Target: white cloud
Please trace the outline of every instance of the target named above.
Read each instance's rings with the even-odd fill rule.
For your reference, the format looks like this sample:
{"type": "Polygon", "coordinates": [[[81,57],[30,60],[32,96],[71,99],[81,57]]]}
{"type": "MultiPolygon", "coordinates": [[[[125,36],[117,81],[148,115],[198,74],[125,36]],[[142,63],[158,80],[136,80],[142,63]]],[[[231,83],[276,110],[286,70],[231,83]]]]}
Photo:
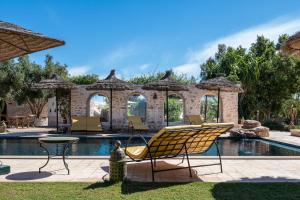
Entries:
{"type": "Polygon", "coordinates": [[[279,35],[286,33],[290,35],[300,30],[300,17],[292,19],[285,19],[279,18],[270,22],[249,28],[225,37],[219,38],[206,44],[198,50],[191,50],[186,54],[187,58],[186,63],[179,66],[174,67],[173,70],[178,73],[186,73],[192,75],[199,70],[199,65],[204,62],[210,57],[214,55],[217,51],[218,44],[225,44],[228,46],[237,47],[240,45],[245,48],[249,48],[256,39],[258,35],[263,35],[271,40],[276,41],[279,35]]]}
{"type": "Polygon", "coordinates": [[[105,65],[113,65],[118,63],[131,56],[136,55],[137,55],[139,51],[138,52],[138,48],[136,44],[137,43],[132,42],[128,44],[127,45],[121,46],[115,49],[109,53],[105,56],[104,56],[102,60],[105,65]]]}
{"type": "Polygon", "coordinates": [[[140,65],[138,68],[141,70],[145,70],[145,69],[149,68],[150,65],[148,64],[142,64],[144,65],[140,65]]]}
{"type": "Polygon", "coordinates": [[[68,69],[70,75],[73,76],[83,75],[87,74],[90,70],[91,68],[88,66],[80,66],[76,67],[72,67],[68,69]]]}

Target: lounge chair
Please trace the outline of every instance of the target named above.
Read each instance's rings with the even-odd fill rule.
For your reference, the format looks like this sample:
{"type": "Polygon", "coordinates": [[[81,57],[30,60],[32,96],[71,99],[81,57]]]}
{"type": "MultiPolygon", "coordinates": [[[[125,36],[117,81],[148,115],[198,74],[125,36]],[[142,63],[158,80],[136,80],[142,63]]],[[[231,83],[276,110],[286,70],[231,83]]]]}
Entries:
{"type": "Polygon", "coordinates": [[[142,121],[141,117],[137,116],[128,116],[128,124],[129,128],[133,131],[148,131],[149,129],[148,125],[142,122],[142,121]]]}
{"type": "Polygon", "coordinates": [[[178,169],[189,168],[190,177],[192,176],[191,169],[193,167],[207,166],[214,165],[220,165],[221,171],[222,173],[222,162],[219,150],[215,140],[222,134],[226,132],[234,126],[230,123],[219,123],[217,124],[189,125],[181,126],[166,127],[162,129],[147,142],[140,134],[140,136],[143,140],[146,146],[129,146],[131,141],[132,137],[130,137],[125,148],[125,153],[134,161],[140,161],[149,160],[151,161],[152,179],[154,182],[154,173],[159,172],[178,169]],[[188,154],[201,154],[206,152],[214,143],[217,149],[217,153],[219,158],[219,163],[204,165],[190,166],[188,154]],[[181,167],[169,169],[164,169],[158,170],[154,169],[155,165],[157,159],[161,159],[177,157],[178,156],[184,156],[187,157],[188,167],[181,167]]]}
{"type": "Polygon", "coordinates": [[[87,117],[86,120],[86,131],[97,132],[98,132],[102,131],[102,127],[101,125],[100,118],[98,117],[87,117]]]}
{"type": "Polygon", "coordinates": [[[77,116],[72,116],[72,119],[71,132],[82,132],[80,131],[87,132],[98,132],[102,131],[102,127],[101,125],[100,118],[99,117],[95,117],[77,116]]]}
{"type": "Polygon", "coordinates": [[[201,115],[187,115],[186,118],[190,125],[199,125],[203,124],[203,120],[201,115]]]}

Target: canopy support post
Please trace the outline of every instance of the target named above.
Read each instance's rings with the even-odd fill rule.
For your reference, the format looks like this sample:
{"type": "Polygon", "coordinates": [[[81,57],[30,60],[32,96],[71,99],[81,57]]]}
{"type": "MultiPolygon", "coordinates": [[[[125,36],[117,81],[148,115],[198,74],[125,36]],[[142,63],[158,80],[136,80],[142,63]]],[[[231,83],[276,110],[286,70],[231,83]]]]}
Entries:
{"type": "Polygon", "coordinates": [[[57,134],[58,132],[58,111],[59,113],[58,108],[58,90],[56,87],[55,92],[56,99],[55,97],[56,101],[56,124],[57,134]]]}
{"type": "Polygon", "coordinates": [[[169,125],[169,110],[168,97],[168,89],[166,89],[166,112],[167,126],[169,125]]]}
{"type": "Polygon", "coordinates": [[[112,88],[110,88],[110,130],[112,130],[112,88]]]}
{"type": "Polygon", "coordinates": [[[219,113],[220,99],[220,88],[218,88],[218,94],[217,107],[217,123],[219,123],[219,113]]]}

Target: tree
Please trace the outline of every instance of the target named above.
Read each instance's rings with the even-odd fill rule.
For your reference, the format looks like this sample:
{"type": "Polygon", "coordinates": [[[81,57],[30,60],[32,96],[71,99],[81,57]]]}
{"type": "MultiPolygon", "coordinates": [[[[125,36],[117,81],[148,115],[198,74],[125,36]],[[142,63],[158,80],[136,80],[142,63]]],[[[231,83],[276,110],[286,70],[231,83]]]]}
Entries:
{"type": "MultiPolygon", "coordinates": [[[[129,80],[128,82],[134,84],[145,84],[161,79],[165,74],[165,72],[160,72],[151,74],[146,74],[138,76],[137,76],[129,80]]],[[[172,72],[172,78],[177,81],[184,84],[196,84],[198,79],[193,76],[190,77],[185,74],[181,74],[179,75],[172,72]]]]}
{"type": "Polygon", "coordinates": [[[15,64],[15,68],[18,73],[21,74],[18,85],[17,84],[12,93],[15,100],[19,103],[27,103],[32,113],[37,115],[38,119],[44,107],[48,102],[48,98],[53,97],[53,91],[47,90],[33,90],[32,85],[39,82],[44,79],[50,78],[54,72],[62,77],[67,77],[67,72],[66,65],[62,65],[58,63],[54,63],[52,56],[46,54],[45,64],[45,68],[35,63],[30,61],[28,56],[24,56],[19,58],[17,63],[15,64]]]}
{"type": "Polygon", "coordinates": [[[218,51],[214,57],[207,60],[201,67],[203,79],[207,79],[216,77],[218,73],[224,73],[231,81],[241,82],[244,92],[240,97],[239,111],[241,116],[248,118],[254,117],[256,111],[258,110],[262,113],[264,118],[270,119],[272,115],[278,114],[284,101],[291,98],[293,94],[297,93],[299,90],[300,62],[295,58],[282,55],[278,52],[283,42],[284,42],[288,36],[284,35],[279,37],[277,44],[262,36],[258,36],[256,42],[252,44],[248,50],[241,47],[233,48],[220,45],[218,51]]]}
{"type": "Polygon", "coordinates": [[[79,85],[83,85],[92,84],[98,81],[99,80],[99,76],[95,74],[86,74],[88,75],[85,75],[73,76],[68,79],[75,84],[79,85]]]}

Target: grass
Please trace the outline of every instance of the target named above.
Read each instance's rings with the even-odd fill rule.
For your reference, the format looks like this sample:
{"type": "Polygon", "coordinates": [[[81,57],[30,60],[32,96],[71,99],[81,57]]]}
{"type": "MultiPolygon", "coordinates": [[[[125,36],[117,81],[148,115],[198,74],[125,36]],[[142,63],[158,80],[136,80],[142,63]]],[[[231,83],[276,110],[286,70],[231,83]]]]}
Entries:
{"type": "Polygon", "coordinates": [[[105,183],[71,183],[0,183],[0,200],[8,200],[21,199],[23,200],[32,199],[36,200],[41,199],[55,199],[59,200],[78,199],[165,199],[200,199],[231,200],[229,199],[258,200],[274,200],[278,199],[282,200],[286,199],[293,200],[300,199],[300,183],[205,183],[201,182],[187,183],[143,183],[129,182],[113,184],[105,183]]]}

